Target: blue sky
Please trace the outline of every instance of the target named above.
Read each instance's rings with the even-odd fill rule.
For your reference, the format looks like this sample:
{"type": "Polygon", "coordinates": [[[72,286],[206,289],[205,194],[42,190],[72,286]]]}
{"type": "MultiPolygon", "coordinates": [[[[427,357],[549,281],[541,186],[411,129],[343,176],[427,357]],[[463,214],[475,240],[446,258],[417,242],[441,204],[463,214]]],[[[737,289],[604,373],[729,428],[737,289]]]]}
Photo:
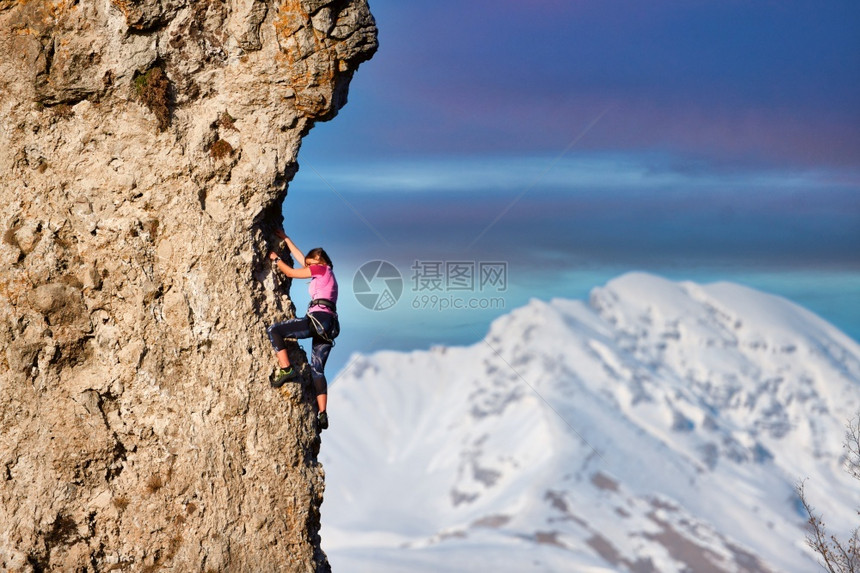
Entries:
{"type": "Polygon", "coordinates": [[[370,0],[379,27],[380,51],[359,69],[350,87],[349,103],[332,122],[317,125],[304,141],[299,157],[300,168],[284,205],[286,229],[304,248],[323,244],[333,256],[342,291],[344,334],[331,367],[342,368],[351,352],[478,340],[492,318],[504,310],[423,312],[403,304],[420,294],[407,289],[397,309],[373,312],[347,302],[354,272],[365,260],[382,259],[395,263],[408,283],[412,261],[506,261],[509,271],[506,311],[525,303],[529,297],[584,297],[590,288],[627,270],[647,270],[675,278],[739,281],[786,296],[825,316],[857,339],[860,335],[860,6],[857,2],[532,0],[402,2],[370,0]]]}

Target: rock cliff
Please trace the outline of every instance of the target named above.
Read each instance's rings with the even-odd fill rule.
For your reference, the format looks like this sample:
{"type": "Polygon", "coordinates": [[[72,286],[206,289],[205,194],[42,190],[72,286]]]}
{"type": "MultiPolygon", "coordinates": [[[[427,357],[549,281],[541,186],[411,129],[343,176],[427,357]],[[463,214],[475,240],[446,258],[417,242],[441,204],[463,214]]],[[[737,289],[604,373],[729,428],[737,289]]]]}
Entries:
{"type": "MultiPolygon", "coordinates": [[[[296,163],[301,138],[317,121],[330,119],[344,103],[352,74],[377,48],[375,24],[365,0],[0,0],[0,387],[0,571],[328,571],[318,532],[325,474],[317,459],[320,439],[314,423],[315,403],[307,381],[275,390],[267,383],[274,361],[264,327],[294,312],[287,290],[265,258],[296,163]]],[[[297,347],[291,351],[307,376],[303,352],[297,347]]]]}

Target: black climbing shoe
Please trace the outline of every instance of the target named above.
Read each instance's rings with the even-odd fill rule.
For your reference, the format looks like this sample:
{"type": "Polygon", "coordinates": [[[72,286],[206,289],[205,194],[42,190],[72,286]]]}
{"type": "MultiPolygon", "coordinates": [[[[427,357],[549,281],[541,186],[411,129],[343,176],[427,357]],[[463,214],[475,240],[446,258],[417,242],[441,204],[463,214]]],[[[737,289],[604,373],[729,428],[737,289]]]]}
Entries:
{"type": "Polygon", "coordinates": [[[287,369],[280,368],[274,373],[273,377],[270,382],[272,387],[278,388],[288,381],[296,378],[297,374],[296,370],[290,365],[287,369]]]}
{"type": "Polygon", "coordinates": [[[329,423],[327,413],[324,411],[318,413],[317,419],[320,430],[328,429],[329,423]]]}

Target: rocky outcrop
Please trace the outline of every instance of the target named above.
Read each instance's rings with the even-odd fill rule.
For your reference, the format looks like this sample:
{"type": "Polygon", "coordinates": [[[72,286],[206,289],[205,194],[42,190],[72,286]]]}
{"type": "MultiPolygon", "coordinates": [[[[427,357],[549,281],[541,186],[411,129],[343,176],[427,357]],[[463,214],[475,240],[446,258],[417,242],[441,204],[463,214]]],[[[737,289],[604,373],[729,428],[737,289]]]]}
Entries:
{"type": "MultiPolygon", "coordinates": [[[[58,0],[0,0],[0,357],[0,570],[19,571],[328,571],[318,532],[325,473],[317,461],[320,439],[314,424],[315,405],[308,382],[273,391],[267,379],[274,363],[264,326],[293,313],[286,284],[281,284],[265,258],[302,139],[316,121],[330,119],[345,102],[351,74],[376,50],[376,27],[365,0],[58,0]]],[[[306,364],[298,346],[291,351],[295,362],[306,364]]]]}

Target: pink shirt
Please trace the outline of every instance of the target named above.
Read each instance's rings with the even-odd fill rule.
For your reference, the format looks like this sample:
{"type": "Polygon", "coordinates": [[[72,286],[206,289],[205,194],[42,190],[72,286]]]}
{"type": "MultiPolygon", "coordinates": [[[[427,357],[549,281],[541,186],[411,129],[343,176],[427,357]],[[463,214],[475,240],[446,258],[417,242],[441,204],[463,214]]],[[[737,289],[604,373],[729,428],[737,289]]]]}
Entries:
{"type": "MultiPolygon", "coordinates": [[[[327,299],[336,304],[338,295],[338,285],[331,268],[325,265],[310,265],[309,267],[312,277],[309,287],[309,293],[312,300],[317,299],[327,299]]],[[[316,305],[309,308],[308,312],[322,311],[332,313],[331,310],[320,305],[316,305]]]]}

